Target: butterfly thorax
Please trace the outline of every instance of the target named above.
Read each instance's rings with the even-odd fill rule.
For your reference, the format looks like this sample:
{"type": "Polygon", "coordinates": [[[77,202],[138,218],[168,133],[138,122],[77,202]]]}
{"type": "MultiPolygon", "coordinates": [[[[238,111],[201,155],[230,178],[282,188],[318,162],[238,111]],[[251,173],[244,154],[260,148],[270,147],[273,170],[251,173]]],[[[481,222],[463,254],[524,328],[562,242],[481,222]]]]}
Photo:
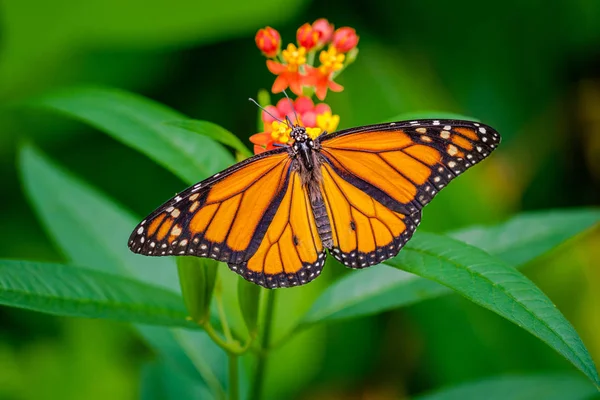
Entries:
{"type": "Polygon", "coordinates": [[[322,162],[319,153],[319,145],[308,136],[304,127],[298,126],[294,126],[290,135],[294,141],[290,149],[290,154],[294,159],[293,167],[298,171],[303,185],[307,190],[312,200],[320,196],[319,187],[322,179],[321,175],[320,166],[322,162]]]}
{"type": "Polygon", "coordinates": [[[307,170],[311,171],[314,167],[312,156],[312,152],[314,145],[314,141],[308,136],[304,127],[298,126],[294,126],[291,132],[291,136],[294,141],[292,148],[294,157],[299,157],[302,163],[307,170]]]}

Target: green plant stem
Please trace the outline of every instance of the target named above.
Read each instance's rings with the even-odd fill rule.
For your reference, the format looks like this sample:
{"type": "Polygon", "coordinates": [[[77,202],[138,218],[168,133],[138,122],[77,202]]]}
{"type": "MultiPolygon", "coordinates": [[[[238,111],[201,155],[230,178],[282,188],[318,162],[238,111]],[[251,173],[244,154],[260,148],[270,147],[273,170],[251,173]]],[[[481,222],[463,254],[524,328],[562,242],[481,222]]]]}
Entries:
{"type": "Polygon", "coordinates": [[[195,351],[191,348],[193,343],[186,339],[186,336],[177,333],[175,334],[178,338],[178,341],[184,350],[190,357],[191,362],[206,382],[208,387],[218,400],[226,400],[226,394],[224,389],[219,381],[208,367],[208,370],[203,363],[199,361],[195,351]]]}
{"type": "Polygon", "coordinates": [[[211,324],[207,322],[201,325],[208,335],[217,345],[223,349],[229,354],[238,356],[243,354],[247,352],[250,348],[254,338],[250,337],[246,343],[242,345],[236,340],[229,341],[225,341],[214,328],[211,324]]]}
{"type": "Polygon", "coordinates": [[[254,373],[251,392],[249,398],[251,400],[260,400],[262,397],[262,392],[264,384],[264,377],[269,354],[268,350],[272,332],[272,326],[276,292],[276,290],[267,290],[264,297],[265,305],[265,311],[263,324],[264,328],[260,337],[259,348],[257,356],[257,364],[254,373]]]}
{"type": "Polygon", "coordinates": [[[229,400],[239,400],[239,382],[238,363],[239,365],[238,359],[238,355],[229,352],[229,400]]]}
{"type": "Polygon", "coordinates": [[[232,343],[227,341],[223,340],[218,333],[210,323],[209,321],[201,325],[204,329],[208,335],[218,346],[222,348],[229,353],[235,351],[232,346],[232,343]]]}
{"type": "Polygon", "coordinates": [[[220,292],[216,294],[217,310],[218,308],[219,317],[222,327],[225,338],[228,343],[234,342],[229,326],[224,308],[223,304],[222,299],[221,293],[220,292]]]}

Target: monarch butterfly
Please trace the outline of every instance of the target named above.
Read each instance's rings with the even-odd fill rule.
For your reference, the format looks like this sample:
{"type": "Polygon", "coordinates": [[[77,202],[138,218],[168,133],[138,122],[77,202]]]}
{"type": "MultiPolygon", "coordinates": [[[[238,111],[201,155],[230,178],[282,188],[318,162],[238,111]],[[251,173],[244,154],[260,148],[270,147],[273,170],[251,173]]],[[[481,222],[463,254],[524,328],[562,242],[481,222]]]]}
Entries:
{"type": "Polygon", "coordinates": [[[362,268],[380,263],[396,255],[411,237],[421,220],[421,210],[444,187],[457,176],[489,155],[500,142],[500,135],[489,126],[474,122],[458,120],[415,120],[363,126],[320,135],[313,141],[302,126],[290,124],[293,144],[256,155],[188,188],[159,207],[135,228],[129,239],[129,247],[133,252],[151,256],[186,255],[205,257],[227,262],[231,269],[248,280],[267,288],[287,287],[305,284],[320,275],[326,256],[326,249],[338,260],[350,268],[362,268]]]}

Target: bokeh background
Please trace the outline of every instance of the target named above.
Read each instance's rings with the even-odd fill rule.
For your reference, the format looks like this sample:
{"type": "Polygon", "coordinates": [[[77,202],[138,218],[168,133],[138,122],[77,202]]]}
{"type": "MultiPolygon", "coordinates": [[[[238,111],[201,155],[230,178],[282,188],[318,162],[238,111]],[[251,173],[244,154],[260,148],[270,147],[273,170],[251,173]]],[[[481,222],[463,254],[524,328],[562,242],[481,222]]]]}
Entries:
{"type": "MultiPolygon", "coordinates": [[[[23,141],[33,142],[49,156],[141,216],[185,186],[180,180],[138,153],[90,127],[53,114],[23,109],[19,103],[50,90],[78,84],[106,85],[139,93],[196,118],[218,123],[245,140],[256,131],[257,109],[246,100],[273,82],[252,36],[267,24],[281,31],[285,43],[293,40],[298,26],[324,16],[337,26],[352,25],[360,35],[358,60],[339,77],[346,90],[326,98],[344,127],[374,123],[406,113],[437,110],[472,116],[498,129],[505,142],[491,158],[452,184],[425,210],[422,230],[441,232],[475,224],[495,224],[520,211],[600,204],[600,1],[586,0],[548,2],[540,0],[499,2],[412,0],[394,1],[224,0],[216,3],[203,0],[85,0],[5,0],[0,3],[0,167],[2,182],[0,230],[0,257],[63,262],[64,258],[40,225],[23,192],[16,167],[16,152],[23,141]]],[[[335,398],[396,399],[444,386],[506,373],[572,370],[564,360],[530,334],[457,296],[448,296],[404,309],[323,327],[303,333],[299,351],[288,349],[273,357],[267,390],[273,398],[335,398]]],[[[154,357],[151,351],[134,336],[126,324],[56,317],[0,307],[0,399],[138,399],[142,366],[154,357]]],[[[566,243],[524,269],[574,325],[596,361],[600,361],[600,232],[598,228],[566,243]]],[[[318,290],[345,271],[335,268],[313,285],[318,290]]]]}

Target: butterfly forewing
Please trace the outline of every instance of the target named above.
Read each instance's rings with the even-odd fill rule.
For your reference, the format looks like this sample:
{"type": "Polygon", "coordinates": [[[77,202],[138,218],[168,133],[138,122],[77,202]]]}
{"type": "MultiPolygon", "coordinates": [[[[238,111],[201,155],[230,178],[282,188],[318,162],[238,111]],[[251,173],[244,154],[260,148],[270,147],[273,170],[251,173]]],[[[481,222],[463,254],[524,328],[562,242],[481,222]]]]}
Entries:
{"type": "Polygon", "coordinates": [[[240,263],[247,260],[256,250],[269,225],[287,188],[291,159],[285,150],[254,157],[193,186],[166,202],[135,228],[129,240],[129,247],[136,253],[155,256],[178,255],[192,255],[211,258],[228,262],[240,263]]]}
{"type": "Polygon", "coordinates": [[[454,178],[489,155],[500,142],[500,137],[495,130],[485,125],[475,122],[452,120],[425,120],[382,124],[352,129],[321,137],[322,153],[336,173],[392,210],[409,215],[421,210],[434,196],[454,178]]]}

